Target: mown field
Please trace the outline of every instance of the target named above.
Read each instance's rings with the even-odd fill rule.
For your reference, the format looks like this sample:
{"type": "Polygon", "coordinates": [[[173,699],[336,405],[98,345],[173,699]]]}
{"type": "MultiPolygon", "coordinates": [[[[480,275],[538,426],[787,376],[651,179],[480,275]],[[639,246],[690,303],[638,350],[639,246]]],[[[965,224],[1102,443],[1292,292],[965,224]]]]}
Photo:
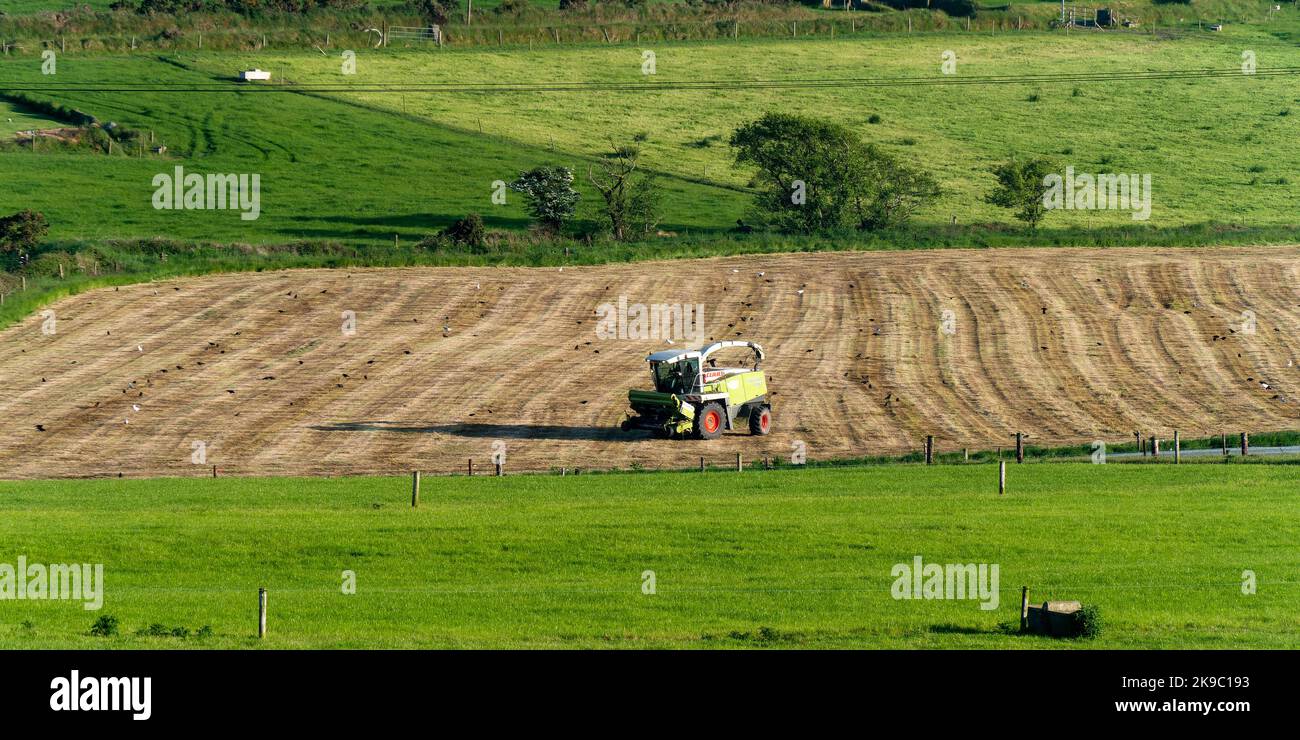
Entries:
{"type": "Polygon", "coordinates": [[[175,479],[0,483],[0,562],[103,562],[107,584],[104,608],[96,614],[70,602],[0,601],[0,648],[501,647],[1231,648],[1299,646],[1295,541],[1300,535],[1293,465],[1199,465],[1165,466],[1053,464],[1009,466],[1009,496],[998,498],[992,465],[771,471],[424,479],[422,506],[412,511],[406,478],[284,479],[175,479]],[[891,568],[918,555],[933,563],[998,563],[1001,605],[983,612],[976,601],[907,601],[890,598],[891,568]],[[1107,625],[1101,638],[1085,642],[1010,635],[1022,583],[1030,586],[1032,599],[1077,599],[1100,606],[1107,625]],[[269,637],[262,643],[254,638],[258,587],[269,588],[269,637]],[[208,637],[145,637],[134,634],[152,624],[213,632],[208,637]],[[122,634],[106,639],[85,634],[100,614],[118,617],[122,634]],[[1242,570],[1255,571],[1259,593],[1242,595],[1242,570]],[[356,594],[340,592],[345,569],[356,573],[356,594]],[[654,570],[656,594],[642,593],[642,573],[654,570]]]}
{"type": "MultiPolygon", "coordinates": [[[[325,239],[372,243],[420,237],[469,212],[482,212],[490,227],[523,230],[528,220],[515,194],[502,207],[491,204],[491,184],[538,164],[564,164],[578,171],[586,220],[595,219],[595,196],[585,177],[593,158],[618,143],[638,140],[647,166],[664,174],[664,229],[680,233],[720,235],[748,213],[747,174],[732,167],[726,139],[736,126],[773,109],[836,119],[909,162],[935,172],[945,193],[916,217],[922,228],[1014,223],[1009,214],[981,200],[994,183],[988,168],[1011,154],[1049,155],[1081,172],[1151,173],[1154,191],[1151,230],[1216,223],[1269,227],[1293,226],[1300,153],[1290,146],[1300,113],[1290,77],[965,86],[689,91],[654,88],[690,80],[867,79],[938,75],[942,51],[955,51],[960,75],[1239,68],[1243,50],[1255,51],[1260,68],[1297,65],[1300,51],[1278,34],[1238,27],[1224,32],[1156,40],[1140,34],[929,34],[844,38],[656,44],[656,75],[641,75],[642,49],[634,45],[495,50],[359,51],[356,76],[342,77],[339,58],[312,50],[121,57],[64,56],[56,82],[189,83],[228,80],[241,68],[258,66],[292,82],[389,83],[631,82],[645,88],[631,91],[327,93],[68,92],[56,96],[61,102],[132,127],[152,130],[169,151],[162,157],[11,151],[0,153],[0,211],[30,206],[48,214],[54,238],[164,236],[252,242],[325,239]],[[153,210],[151,178],[178,165],[202,172],[248,172],[262,175],[262,217],[244,222],[233,212],[153,210]]],[[[1043,238],[1050,242],[1054,228],[1097,231],[1135,225],[1127,211],[1052,213],[1043,238]]],[[[0,86],[50,81],[30,59],[0,63],[0,86]]]]}

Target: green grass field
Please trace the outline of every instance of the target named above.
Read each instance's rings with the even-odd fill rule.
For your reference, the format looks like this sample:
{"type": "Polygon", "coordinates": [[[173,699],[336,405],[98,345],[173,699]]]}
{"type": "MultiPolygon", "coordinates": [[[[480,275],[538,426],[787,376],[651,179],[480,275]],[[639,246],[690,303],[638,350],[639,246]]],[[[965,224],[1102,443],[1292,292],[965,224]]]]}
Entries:
{"type": "MultiPolygon", "coordinates": [[[[591,159],[615,143],[640,138],[646,164],[665,175],[665,230],[719,235],[747,214],[746,174],[732,167],[725,139],[738,124],[775,109],[830,117],[938,176],[945,194],[916,217],[919,226],[939,232],[956,216],[960,226],[988,224],[1018,230],[1009,214],[981,200],[994,183],[988,167],[1012,153],[1049,155],[1081,172],[1151,173],[1154,210],[1144,229],[1174,229],[1210,223],[1292,228],[1300,154],[1287,143],[1295,136],[1300,106],[1289,77],[956,87],[693,91],[653,91],[656,85],[680,80],[939,76],[940,54],[949,48],[958,54],[958,76],[1085,71],[1238,68],[1243,48],[1255,51],[1260,68],[1300,65],[1300,49],[1272,32],[1245,28],[1172,40],[1125,34],[926,34],[847,38],[656,44],[657,75],[641,75],[641,49],[628,45],[527,49],[359,52],[356,77],[341,77],[339,60],[313,50],[254,53],[187,53],[166,57],[65,56],[57,82],[208,82],[256,65],[296,82],[495,82],[616,81],[644,83],[646,91],[484,94],[440,92],[303,94],[65,93],[59,101],[112,121],[153,131],[170,149],[165,157],[11,151],[0,153],[0,211],[31,206],[48,214],[54,238],[168,237],[260,243],[312,238],[374,243],[421,236],[470,211],[482,212],[490,227],[522,231],[528,223],[520,204],[491,205],[491,184],[541,163],[565,164],[578,170],[586,202],[583,217],[594,218],[594,193],[584,179],[591,159]],[[262,174],[262,217],[243,222],[235,212],[157,211],[150,206],[151,178],[179,164],[200,172],[246,172],[262,174]],[[66,198],[70,192],[95,194],[92,198],[66,198]]],[[[1135,225],[1126,211],[1053,213],[1045,227],[1096,231],[1135,225]]],[[[26,60],[0,63],[0,85],[40,80],[38,66],[26,60]]]]}
{"type": "Polygon", "coordinates": [[[1300,534],[1295,465],[1092,465],[1063,463],[1009,466],[1009,496],[998,498],[993,465],[730,472],[424,479],[421,508],[410,509],[408,479],[196,479],[0,482],[0,562],[103,562],[107,587],[104,609],[93,613],[72,602],[0,601],[0,648],[612,647],[1125,648],[1293,648],[1300,645],[1294,610],[1300,592],[1295,545],[1300,534]],[[891,568],[918,555],[928,563],[998,563],[1001,606],[984,612],[976,601],[896,600],[890,597],[891,568]],[[1078,599],[1101,608],[1107,628],[1099,640],[1065,641],[1006,634],[1004,624],[1016,621],[1020,585],[1030,585],[1032,599],[1078,599]],[[134,633],[156,623],[168,628],[212,626],[209,637],[144,637],[134,633]],[[256,591],[261,585],[269,588],[269,637],[255,640],[256,591]],[[118,616],[122,635],[105,639],[86,635],[96,616],[118,616]],[[1257,573],[1258,594],[1242,595],[1242,570],[1257,573]],[[340,593],[344,570],[356,572],[356,594],[340,593]],[[655,571],[657,594],[642,594],[642,572],[655,571]]]}

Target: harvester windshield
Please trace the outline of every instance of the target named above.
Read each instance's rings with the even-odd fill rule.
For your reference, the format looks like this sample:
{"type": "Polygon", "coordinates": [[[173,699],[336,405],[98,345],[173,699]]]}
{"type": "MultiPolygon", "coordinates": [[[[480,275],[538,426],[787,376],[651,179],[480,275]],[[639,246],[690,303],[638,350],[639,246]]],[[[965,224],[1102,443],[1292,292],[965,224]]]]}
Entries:
{"type": "Polygon", "coordinates": [[[656,390],[663,393],[686,394],[692,391],[699,372],[698,359],[683,359],[673,362],[652,362],[652,372],[656,390]]]}

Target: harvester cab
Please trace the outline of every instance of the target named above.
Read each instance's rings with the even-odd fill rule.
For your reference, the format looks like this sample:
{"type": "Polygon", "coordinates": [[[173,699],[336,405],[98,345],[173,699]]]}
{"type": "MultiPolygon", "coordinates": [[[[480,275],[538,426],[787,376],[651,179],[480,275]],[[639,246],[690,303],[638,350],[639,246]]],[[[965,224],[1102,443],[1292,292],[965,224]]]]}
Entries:
{"type": "Polygon", "coordinates": [[[740,341],[723,341],[710,344],[699,350],[665,350],[647,355],[654,387],[653,391],[632,389],[629,393],[629,402],[635,414],[623,422],[623,429],[649,429],[668,437],[693,436],[700,439],[713,439],[742,423],[747,424],[751,434],[764,435],[769,434],[771,423],[771,407],[768,401],[765,374],[760,368],[765,353],[757,343],[740,341]],[[718,367],[713,354],[732,347],[750,348],[755,356],[751,367],[718,367]]]}

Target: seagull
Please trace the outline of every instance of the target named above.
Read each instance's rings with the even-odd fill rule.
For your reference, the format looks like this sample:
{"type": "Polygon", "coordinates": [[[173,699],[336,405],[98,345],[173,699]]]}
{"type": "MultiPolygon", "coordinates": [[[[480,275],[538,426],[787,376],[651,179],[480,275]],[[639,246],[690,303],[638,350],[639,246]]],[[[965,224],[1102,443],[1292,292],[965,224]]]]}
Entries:
{"type": "Polygon", "coordinates": [[[133,404],[132,409],[137,412],[140,411],[141,407],[137,404],[133,404]]]}
{"type": "Polygon", "coordinates": [[[804,292],[804,290],[802,289],[798,289],[797,292],[797,294],[802,295],[804,292]]]}
{"type": "Polygon", "coordinates": [[[765,275],[765,271],[759,271],[757,274],[758,277],[762,277],[765,275]]]}

